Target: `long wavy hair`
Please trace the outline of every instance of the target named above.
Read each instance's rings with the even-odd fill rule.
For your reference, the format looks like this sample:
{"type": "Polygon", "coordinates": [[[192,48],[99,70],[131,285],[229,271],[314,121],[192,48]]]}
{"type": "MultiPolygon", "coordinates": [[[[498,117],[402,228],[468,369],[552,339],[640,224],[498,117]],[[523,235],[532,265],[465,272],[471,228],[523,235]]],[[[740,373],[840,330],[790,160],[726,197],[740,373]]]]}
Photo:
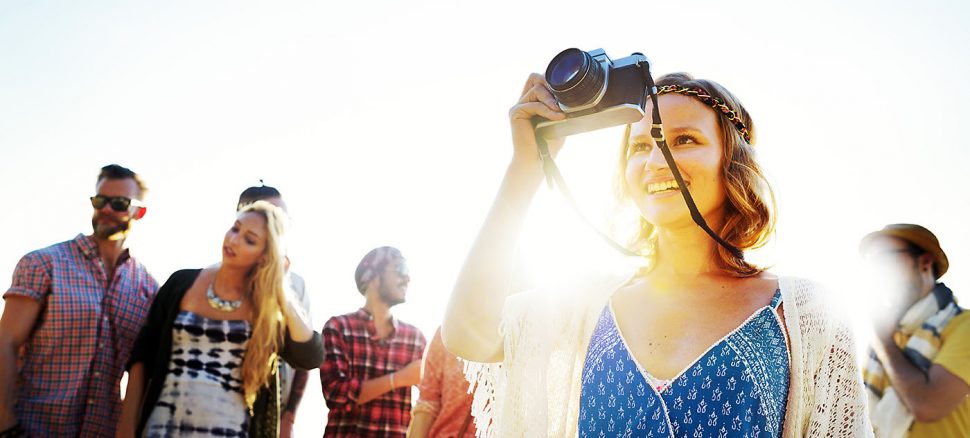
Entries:
{"type": "MultiPolygon", "coordinates": [[[[742,250],[756,249],[767,243],[774,231],[777,213],[774,194],[755,157],[755,127],[751,116],[738,99],[721,85],[711,80],[697,79],[687,73],[671,73],[661,77],[655,82],[658,87],[669,85],[700,87],[708,91],[711,96],[719,98],[738,113],[750,132],[751,143],[746,142],[735,127],[719,116],[718,121],[723,147],[724,160],[720,172],[725,188],[726,200],[723,221],[717,232],[723,239],[742,250]]],[[[640,272],[648,272],[655,264],[658,247],[658,228],[640,215],[636,231],[628,242],[629,247],[646,258],[648,265],[640,272]]],[[[750,277],[763,272],[765,268],[754,265],[734,256],[720,245],[714,245],[712,257],[720,271],[738,277],[750,277]]],[[[624,177],[628,161],[629,136],[632,129],[627,125],[623,139],[615,184],[618,198],[622,204],[629,204],[631,197],[624,177]]]]}
{"type": "Polygon", "coordinates": [[[267,237],[265,252],[261,260],[251,271],[248,278],[247,298],[251,304],[252,333],[247,345],[241,368],[244,396],[248,406],[252,407],[259,389],[267,384],[275,369],[277,353],[283,345],[284,323],[282,309],[285,304],[285,283],[286,279],[284,238],[286,217],[281,209],[265,201],[257,201],[244,207],[238,212],[238,216],[250,213],[260,214],[266,221],[267,237]]]}

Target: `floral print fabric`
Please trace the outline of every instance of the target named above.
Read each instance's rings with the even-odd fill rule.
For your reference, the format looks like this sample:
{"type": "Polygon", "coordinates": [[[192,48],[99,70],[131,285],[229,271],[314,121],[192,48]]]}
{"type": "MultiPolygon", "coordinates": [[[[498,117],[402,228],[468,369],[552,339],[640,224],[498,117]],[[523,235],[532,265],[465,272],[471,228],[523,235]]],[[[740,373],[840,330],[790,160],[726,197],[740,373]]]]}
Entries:
{"type": "Polygon", "coordinates": [[[583,374],[580,413],[578,429],[580,437],[781,437],[788,395],[790,358],[784,332],[776,310],[782,298],[778,290],[770,305],[758,310],[741,325],[717,343],[665,386],[658,388],[649,384],[647,371],[637,365],[619,331],[610,305],[604,309],[595,329],[587,354],[583,374]]]}

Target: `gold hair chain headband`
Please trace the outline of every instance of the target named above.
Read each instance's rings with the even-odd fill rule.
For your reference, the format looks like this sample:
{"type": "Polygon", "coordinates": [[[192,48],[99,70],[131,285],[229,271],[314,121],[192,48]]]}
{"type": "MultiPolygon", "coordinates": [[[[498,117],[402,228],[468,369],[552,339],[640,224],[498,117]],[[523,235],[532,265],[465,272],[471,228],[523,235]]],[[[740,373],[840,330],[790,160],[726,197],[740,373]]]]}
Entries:
{"type": "Polygon", "coordinates": [[[665,85],[658,88],[658,95],[669,93],[675,93],[687,95],[694,97],[718,111],[730,122],[734,125],[744,140],[749,144],[751,143],[751,135],[749,130],[740,117],[737,111],[730,108],[722,99],[711,96],[705,89],[698,87],[690,87],[674,85],[665,85]]]}

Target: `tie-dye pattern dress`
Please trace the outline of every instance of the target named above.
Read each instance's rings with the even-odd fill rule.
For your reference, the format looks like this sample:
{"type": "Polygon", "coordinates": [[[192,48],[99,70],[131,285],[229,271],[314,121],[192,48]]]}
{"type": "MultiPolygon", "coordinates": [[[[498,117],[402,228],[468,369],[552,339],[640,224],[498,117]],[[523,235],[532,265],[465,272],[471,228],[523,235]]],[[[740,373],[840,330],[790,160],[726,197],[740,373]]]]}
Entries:
{"type": "Polygon", "coordinates": [[[248,412],[242,390],[241,366],[247,342],[251,334],[250,324],[243,320],[214,320],[184,310],[179,312],[173,325],[172,350],[171,359],[163,387],[144,431],[145,437],[248,437],[248,412]]]}

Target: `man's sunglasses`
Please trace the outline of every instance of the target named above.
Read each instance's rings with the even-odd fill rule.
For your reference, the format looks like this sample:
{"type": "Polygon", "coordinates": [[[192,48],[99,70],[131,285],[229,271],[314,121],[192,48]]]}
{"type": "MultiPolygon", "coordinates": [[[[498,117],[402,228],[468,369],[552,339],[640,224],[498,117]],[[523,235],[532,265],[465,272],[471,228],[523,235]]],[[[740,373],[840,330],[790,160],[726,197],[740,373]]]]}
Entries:
{"type": "Polygon", "coordinates": [[[392,268],[392,270],[402,277],[409,277],[409,271],[407,265],[404,263],[399,263],[398,265],[392,268]]]}
{"type": "Polygon", "coordinates": [[[90,198],[93,208],[99,210],[103,208],[106,204],[110,206],[113,211],[120,212],[127,211],[131,206],[138,207],[144,206],[144,204],[137,200],[126,197],[111,197],[99,195],[90,198]]]}

